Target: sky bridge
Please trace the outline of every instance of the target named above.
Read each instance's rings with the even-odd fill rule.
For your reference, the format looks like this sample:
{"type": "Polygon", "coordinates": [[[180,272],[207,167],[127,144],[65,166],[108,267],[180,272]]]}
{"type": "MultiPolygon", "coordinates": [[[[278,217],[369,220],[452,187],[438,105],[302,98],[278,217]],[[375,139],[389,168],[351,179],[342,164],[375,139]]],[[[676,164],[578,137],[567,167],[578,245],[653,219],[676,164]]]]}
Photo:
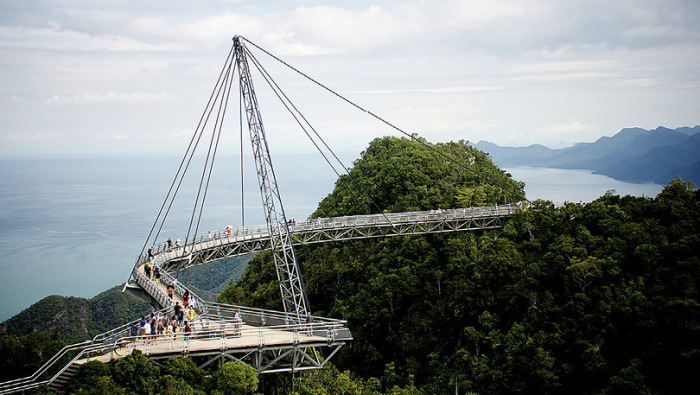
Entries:
{"type": "MultiPolygon", "coordinates": [[[[527,207],[527,202],[492,206],[309,219],[304,221],[288,221],[285,215],[249,70],[248,56],[269,82],[269,76],[244,45],[242,37],[236,36],[219,80],[159,213],[124,287],[144,296],[155,308],[154,316],[173,316],[175,304],[184,305],[183,297],[188,292],[192,315],[188,319],[192,331],[155,335],[139,335],[133,332],[139,325],[140,318],[85,342],[67,346],[31,376],[0,384],[0,394],[29,391],[43,384],[56,389],[67,383],[81,365],[89,361],[107,362],[120,359],[139,349],[154,364],[175,356],[195,357],[200,367],[232,361],[243,361],[260,373],[295,372],[320,368],[353,338],[345,320],[314,316],[311,312],[294,246],[328,242],[502,228],[518,210],[527,207]],[[262,226],[220,229],[197,235],[199,224],[206,196],[225,110],[236,70],[239,76],[241,106],[247,120],[266,221],[262,226]],[[215,303],[202,299],[176,279],[180,270],[233,256],[255,253],[266,250],[272,252],[283,308],[283,312],[215,303]],[[160,232],[211,115],[216,110],[223,118],[216,117],[191,223],[183,242],[178,239],[160,242],[160,232]],[[145,267],[158,264],[161,276],[157,279],[147,274],[145,267]],[[172,299],[167,292],[169,286],[173,289],[172,299]]],[[[435,152],[451,162],[489,182],[494,181],[441,152],[435,152]]],[[[405,134],[398,128],[340,96],[344,100],[405,134]]],[[[286,108],[298,111],[291,103],[285,103],[286,108]]],[[[278,97],[288,99],[282,92],[278,97]]],[[[421,141],[429,149],[435,149],[421,141]]]]}
{"type": "MultiPolygon", "coordinates": [[[[171,314],[175,303],[183,304],[182,297],[188,290],[191,295],[191,304],[197,313],[192,321],[193,332],[158,336],[135,336],[131,330],[138,320],[97,336],[90,341],[67,346],[32,376],[0,384],[0,394],[25,391],[45,384],[58,389],[69,380],[81,364],[91,360],[105,362],[120,359],[137,349],[155,363],[174,356],[202,357],[200,367],[227,361],[244,361],[261,373],[300,371],[319,368],[353,338],[345,321],[320,317],[301,317],[293,312],[283,312],[222,304],[205,301],[168,273],[184,263],[185,268],[233,256],[259,252],[271,248],[266,226],[254,226],[219,230],[196,236],[193,241],[185,246],[168,248],[168,243],[155,244],[153,263],[163,267],[160,282],[147,277],[144,270],[149,255],[140,256],[132,272],[132,283],[124,286],[142,291],[158,309],[155,314],[171,314]],[[174,286],[174,297],[170,300],[166,290],[168,285],[174,286]]],[[[295,244],[310,244],[335,241],[501,228],[516,211],[527,207],[527,202],[508,205],[311,219],[288,224],[295,244]]]]}
{"type": "MultiPolygon", "coordinates": [[[[317,218],[288,223],[291,240],[294,245],[300,245],[349,240],[474,230],[495,229],[503,227],[506,221],[520,208],[527,206],[527,201],[505,205],[394,213],[349,216],[326,218],[317,218]]],[[[224,258],[263,251],[271,248],[267,226],[262,225],[214,230],[192,237],[186,247],[164,242],[153,246],[152,252],[156,254],[155,263],[167,270],[180,270],[224,258]]],[[[139,262],[145,262],[147,254],[138,257],[139,262]]]]}

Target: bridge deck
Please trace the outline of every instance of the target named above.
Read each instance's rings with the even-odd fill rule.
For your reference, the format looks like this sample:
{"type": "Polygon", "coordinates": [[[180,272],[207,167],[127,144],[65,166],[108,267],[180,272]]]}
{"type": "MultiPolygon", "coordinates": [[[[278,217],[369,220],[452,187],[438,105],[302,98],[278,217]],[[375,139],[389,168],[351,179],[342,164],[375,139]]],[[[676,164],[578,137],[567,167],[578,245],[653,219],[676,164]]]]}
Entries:
{"type": "Polygon", "coordinates": [[[287,346],[302,347],[329,343],[329,338],[318,335],[314,335],[314,331],[290,331],[271,328],[261,328],[248,325],[240,325],[234,332],[229,329],[222,331],[213,328],[218,328],[225,324],[216,320],[203,320],[196,323],[193,332],[186,334],[181,332],[174,334],[167,334],[155,336],[140,336],[120,339],[118,347],[104,354],[86,358],[76,361],[79,364],[91,361],[109,362],[131,354],[134,349],[138,349],[145,355],[153,359],[167,358],[176,355],[200,355],[216,353],[226,350],[254,350],[264,347],[272,347],[287,346]]]}
{"type": "MultiPolygon", "coordinates": [[[[289,228],[292,241],[295,245],[385,237],[474,230],[479,229],[495,229],[503,227],[507,219],[527,203],[521,203],[507,205],[398,213],[363,215],[313,219],[290,223],[289,228]]],[[[230,228],[215,231],[193,237],[183,246],[172,246],[165,243],[154,245],[153,252],[157,255],[155,260],[163,269],[170,270],[181,269],[229,257],[262,251],[270,248],[267,226],[248,226],[239,228],[230,228]]],[[[137,260],[137,265],[142,264],[149,257],[142,255],[137,260]]]]}

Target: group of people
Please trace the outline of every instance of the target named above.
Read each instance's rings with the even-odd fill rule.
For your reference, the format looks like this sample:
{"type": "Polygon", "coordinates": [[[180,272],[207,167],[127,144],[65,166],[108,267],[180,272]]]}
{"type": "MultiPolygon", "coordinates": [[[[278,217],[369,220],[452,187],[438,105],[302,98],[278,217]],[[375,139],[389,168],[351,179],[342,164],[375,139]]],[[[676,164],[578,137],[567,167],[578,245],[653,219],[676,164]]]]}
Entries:
{"type": "MultiPolygon", "coordinates": [[[[167,243],[167,250],[169,250],[173,248],[173,243],[172,239],[168,238],[167,243]]],[[[177,238],[175,242],[175,247],[179,247],[181,246],[181,242],[180,238],[177,238]]]]}
{"type": "Polygon", "coordinates": [[[179,333],[190,334],[194,329],[191,321],[194,316],[194,311],[190,309],[185,319],[185,310],[177,303],[174,309],[174,313],[171,317],[166,314],[156,313],[155,312],[143,317],[140,321],[131,327],[131,336],[149,336],[154,337],[179,333]]]}
{"type": "Polygon", "coordinates": [[[156,264],[151,265],[151,261],[149,260],[144,266],[144,272],[147,278],[148,278],[152,281],[156,281],[154,282],[159,283],[161,282],[161,276],[160,267],[156,264]]]}

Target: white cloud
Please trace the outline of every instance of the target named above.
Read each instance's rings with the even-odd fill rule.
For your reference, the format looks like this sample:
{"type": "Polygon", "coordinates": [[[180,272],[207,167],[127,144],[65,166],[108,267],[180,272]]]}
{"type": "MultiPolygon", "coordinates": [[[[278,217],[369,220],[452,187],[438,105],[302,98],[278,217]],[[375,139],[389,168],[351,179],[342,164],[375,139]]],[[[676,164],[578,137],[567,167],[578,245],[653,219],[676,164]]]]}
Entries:
{"type": "Polygon", "coordinates": [[[176,44],[153,44],[137,40],[127,36],[112,34],[94,35],[71,30],[44,28],[11,27],[1,26],[0,31],[2,47],[42,50],[61,51],[93,51],[97,50],[118,51],[151,51],[182,50],[183,46],[176,44]]]}
{"type": "Polygon", "coordinates": [[[448,94],[453,93],[480,92],[502,90],[506,88],[503,86],[453,86],[449,87],[430,88],[418,89],[405,89],[383,90],[374,90],[358,91],[355,93],[384,94],[393,94],[416,93],[443,93],[448,94]]]}
{"type": "Polygon", "coordinates": [[[120,102],[136,104],[141,104],[161,102],[170,99],[169,95],[163,92],[159,93],[139,92],[125,93],[113,92],[103,93],[85,93],[69,96],[63,96],[55,95],[46,100],[46,103],[52,105],[79,104],[101,103],[112,102],[120,102]]]}
{"type": "MultiPolygon", "coordinates": [[[[427,133],[436,141],[462,137],[523,145],[534,143],[554,144],[596,134],[612,134],[621,127],[635,125],[650,128],[669,122],[678,125],[699,123],[700,71],[700,2],[681,0],[643,2],[588,0],[576,2],[501,0],[487,1],[468,0],[355,2],[351,4],[223,1],[145,3],[130,0],[114,3],[78,2],[28,5],[16,2],[0,20],[0,97],[2,101],[0,132],[3,136],[35,130],[66,140],[88,135],[108,140],[127,135],[134,125],[149,124],[140,138],[172,142],[185,125],[195,126],[235,34],[242,35],[400,127],[427,133]],[[101,135],[85,118],[120,120],[101,135]],[[89,115],[70,108],[93,104],[89,115]],[[148,111],[137,111],[130,104],[147,104],[148,111]]],[[[352,138],[361,134],[363,142],[379,130],[361,121],[357,126],[338,120],[344,144],[359,144],[352,138]]],[[[327,99],[312,104],[322,113],[329,107],[327,99]]],[[[305,93],[301,100],[310,102],[321,95],[305,93]]],[[[302,83],[280,80],[281,85],[295,88],[302,83]]],[[[260,59],[266,67],[275,62],[266,57],[260,59]]]]}

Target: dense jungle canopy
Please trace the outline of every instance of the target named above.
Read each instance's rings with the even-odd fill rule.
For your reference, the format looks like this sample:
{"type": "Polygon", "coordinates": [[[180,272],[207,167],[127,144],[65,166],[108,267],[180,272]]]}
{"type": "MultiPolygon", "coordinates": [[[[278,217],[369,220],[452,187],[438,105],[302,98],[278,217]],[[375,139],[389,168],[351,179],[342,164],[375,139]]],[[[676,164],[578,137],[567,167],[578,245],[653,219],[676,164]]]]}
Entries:
{"type": "MultiPolygon", "coordinates": [[[[691,184],[675,178],[655,197],[618,196],[612,191],[590,203],[556,206],[540,200],[511,219],[504,229],[320,244],[296,248],[313,314],[347,320],[355,340],[336,355],[326,369],[297,375],[294,394],[505,394],[516,393],[593,394],[686,393],[700,375],[700,192],[691,184]]],[[[487,155],[462,142],[430,145],[402,138],[385,137],[374,140],[345,176],[339,178],[334,189],[319,205],[314,217],[499,204],[521,200],[523,185],[495,166],[487,155]]],[[[85,365],[66,391],[74,393],[97,393],[102,390],[117,393],[288,393],[290,376],[280,375],[276,382],[263,375],[259,378],[243,365],[228,364],[205,373],[188,359],[171,359],[161,368],[148,364],[139,354],[109,366],[85,365]]],[[[251,260],[241,280],[218,296],[221,302],[281,310],[282,306],[271,254],[265,251],[251,260]]],[[[48,336],[43,340],[54,348],[60,339],[48,336]]]]}
{"type": "MultiPolygon", "coordinates": [[[[411,388],[426,394],[470,391],[478,393],[608,393],[683,392],[700,373],[700,312],[698,304],[700,273],[700,193],[690,184],[674,179],[656,198],[621,196],[610,193],[589,204],[567,204],[559,209],[547,202],[535,202],[535,207],[517,214],[503,230],[420,236],[325,244],[296,248],[314,314],[346,319],[356,340],[333,360],[337,367],[362,380],[380,380],[382,391],[411,388]]],[[[321,202],[314,216],[330,216],[382,210],[397,211],[457,207],[470,200],[475,205],[508,202],[508,191],[450,162],[420,144],[406,139],[384,138],[374,140],[346,177],[340,177],[333,192],[321,202]]],[[[262,253],[252,260],[241,282],[219,296],[223,302],[270,308],[282,308],[270,253],[262,253]]],[[[461,142],[433,146],[513,190],[522,190],[522,186],[492,164],[486,155],[461,142]]]]}

